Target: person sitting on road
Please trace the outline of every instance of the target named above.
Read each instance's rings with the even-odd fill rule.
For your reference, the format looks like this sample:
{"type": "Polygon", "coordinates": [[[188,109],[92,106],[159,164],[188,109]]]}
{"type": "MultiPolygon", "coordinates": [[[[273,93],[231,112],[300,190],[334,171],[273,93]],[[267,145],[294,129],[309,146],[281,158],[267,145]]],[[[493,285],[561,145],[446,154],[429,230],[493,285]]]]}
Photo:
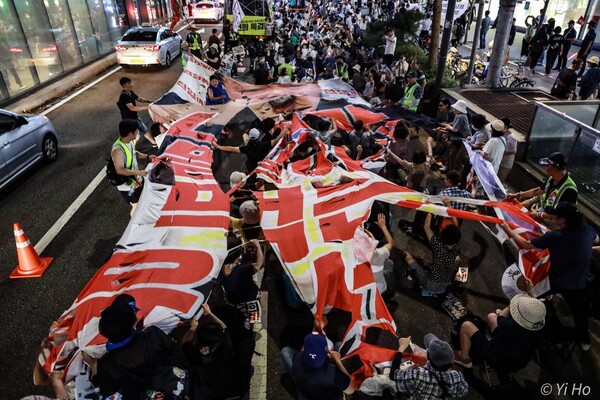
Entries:
{"type": "Polygon", "coordinates": [[[399,345],[398,354],[392,363],[389,376],[395,383],[397,391],[412,400],[441,400],[450,397],[462,397],[468,393],[468,385],[462,373],[452,369],[454,356],[450,344],[430,333],[424,336],[425,347],[427,351],[427,363],[422,367],[415,366],[403,367],[401,363],[402,353],[409,347],[411,337],[399,339],[399,345]]]}
{"type": "Polygon", "coordinates": [[[221,82],[216,75],[211,75],[209,79],[210,83],[209,87],[207,88],[206,105],[216,105],[225,104],[229,102],[230,98],[227,91],[221,82]]]}
{"type": "Polygon", "coordinates": [[[202,304],[203,315],[199,322],[194,318],[190,321],[190,325],[182,340],[183,350],[190,364],[202,381],[202,393],[196,398],[209,399],[242,399],[247,393],[252,372],[251,359],[254,348],[254,342],[249,331],[243,327],[243,316],[232,314],[238,310],[220,308],[213,313],[207,303],[202,304]],[[228,326],[222,319],[228,316],[228,326]]]}
{"type": "MultiPolygon", "coordinates": [[[[413,274],[418,284],[423,290],[423,294],[435,295],[445,293],[454,281],[458,269],[457,262],[460,251],[460,244],[461,235],[457,220],[453,217],[453,224],[447,226],[436,236],[432,230],[431,225],[432,215],[428,212],[424,225],[424,230],[432,252],[432,266],[423,266],[418,263],[409,252],[405,251],[404,253],[409,272],[413,274]]],[[[445,199],[445,203],[450,204],[449,200],[445,199]]]]}
{"type": "Polygon", "coordinates": [[[543,329],[545,324],[546,308],[543,302],[524,294],[520,294],[513,297],[510,302],[510,306],[489,314],[487,318],[488,326],[492,334],[491,340],[486,339],[485,332],[479,330],[470,320],[462,323],[459,334],[460,344],[460,349],[454,353],[454,362],[468,369],[472,367],[473,363],[481,365],[484,361],[499,371],[506,372],[514,372],[524,368],[531,358],[536,348],[543,336],[543,329]]]}
{"type": "Polygon", "coordinates": [[[239,235],[243,244],[248,243],[250,240],[255,239],[264,240],[264,235],[260,226],[260,214],[257,201],[253,200],[247,200],[240,205],[239,210],[242,218],[230,217],[230,225],[232,230],[235,235],[239,235]]]}
{"type": "Polygon", "coordinates": [[[285,346],[281,351],[284,367],[291,375],[295,383],[301,399],[309,400],[331,400],[338,399],[342,393],[351,394],[355,391],[348,372],[342,363],[340,353],[333,350],[328,350],[327,336],[318,332],[312,332],[305,336],[303,348],[299,351],[285,346]]]}
{"type": "Polygon", "coordinates": [[[224,291],[225,297],[228,303],[235,305],[252,301],[257,299],[259,292],[259,288],[254,280],[254,275],[263,268],[264,260],[264,256],[258,239],[252,239],[244,245],[242,254],[232,263],[228,263],[224,264],[219,276],[218,280],[224,291]]]}
{"type": "Polygon", "coordinates": [[[106,353],[99,359],[92,358],[83,350],[82,355],[83,359],[91,368],[91,381],[104,397],[120,393],[123,399],[139,399],[147,393],[161,393],[167,398],[178,395],[191,395],[194,384],[189,373],[189,365],[180,346],[168,337],[160,328],[153,326],[143,328],[137,326],[135,298],[126,294],[121,294],[114,299],[111,305],[101,312],[98,326],[100,334],[108,340],[106,344],[106,353]]]}
{"type": "Polygon", "coordinates": [[[218,71],[221,66],[221,58],[219,50],[219,46],[217,44],[214,44],[210,45],[209,50],[206,54],[206,58],[207,64],[213,68],[217,71],[218,71]]]}
{"type": "Polygon", "coordinates": [[[246,155],[246,161],[245,163],[248,174],[255,170],[259,163],[261,161],[265,158],[273,146],[279,142],[279,140],[283,138],[290,128],[286,127],[273,140],[260,140],[261,136],[260,130],[256,128],[252,128],[248,133],[243,135],[246,144],[241,146],[222,146],[216,143],[212,145],[218,150],[231,153],[244,154],[246,155]]]}

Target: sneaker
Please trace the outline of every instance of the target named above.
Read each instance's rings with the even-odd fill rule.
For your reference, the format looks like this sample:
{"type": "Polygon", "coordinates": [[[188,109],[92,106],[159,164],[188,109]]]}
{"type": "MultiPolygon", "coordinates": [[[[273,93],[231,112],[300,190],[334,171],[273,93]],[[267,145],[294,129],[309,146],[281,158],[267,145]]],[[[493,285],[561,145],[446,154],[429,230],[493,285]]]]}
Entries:
{"type": "Polygon", "coordinates": [[[586,352],[589,351],[590,347],[590,344],[588,343],[580,343],[580,348],[581,350],[586,352]]]}
{"type": "Polygon", "coordinates": [[[459,351],[455,351],[454,354],[454,363],[458,364],[467,369],[471,369],[473,366],[472,362],[468,359],[466,360],[462,359],[459,351]]]}

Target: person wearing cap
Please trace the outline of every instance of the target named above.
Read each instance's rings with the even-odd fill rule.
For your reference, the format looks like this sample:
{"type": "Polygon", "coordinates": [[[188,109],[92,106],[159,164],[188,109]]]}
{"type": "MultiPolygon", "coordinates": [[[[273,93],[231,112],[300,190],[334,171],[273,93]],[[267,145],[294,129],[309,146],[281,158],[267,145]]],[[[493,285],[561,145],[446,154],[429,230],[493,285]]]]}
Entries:
{"type": "Polygon", "coordinates": [[[516,139],[510,129],[512,127],[512,123],[510,119],[506,117],[501,118],[501,120],[504,124],[504,137],[506,145],[498,173],[498,176],[501,182],[504,183],[509,173],[512,169],[514,162],[518,144],[516,139]]]}
{"type": "Polygon", "coordinates": [[[139,310],[136,306],[135,300],[131,295],[121,294],[114,299],[110,306],[101,312],[98,328],[100,334],[108,340],[106,344],[106,353],[99,359],[92,358],[83,350],[81,354],[84,361],[90,366],[92,383],[104,397],[120,393],[123,399],[138,399],[145,395],[147,390],[156,391],[176,390],[178,384],[189,390],[191,377],[188,372],[189,366],[181,347],[172,340],[159,328],[155,326],[150,326],[143,328],[136,327],[138,321],[136,314],[139,310]],[[155,374],[168,373],[175,381],[175,387],[153,387],[153,383],[157,382],[155,374]]]}
{"type": "Polygon", "coordinates": [[[561,27],[555,27],[553,33],[549,36],[548,41],[548,47],[546,57],[546,64],[545,71],[546,75],[550,75],[552,67],[554,63],[558,57],[563,40],[562,29],[561,27]]]}
{"type": "Polygon", "coordinates": [[[520,248],[531,249],[548,249],[550,254],[550,264],[549,275],[551,293],[560,293],[571,309],[575,325],[575,337],[584,351],[589,349],[590,338],[588,329],[586,288],[592,254],[592,246],[600,241],[594,230],[586,224],[583,216],[574,204],[566,202],[562,202],[553,207],[546,207],[545,213],[551,216],[553,223],[558,229],[546,233],[539,237],[528,240],[514,232],[505,221],[502,226],[508,236],[514,240],[520,248]]]}
{"type": "Polygon", "coordinates": [[[401,364],[403,352],[410,346],[410,338],[400,338],[398,352],[392,363],[389,376],[395,383],[397,391],[411,399],[424,399],[431,400],[465,396],[468,392],[468,385],[462,373],[452,369],[454,358],[453,351],[449,343],[441,340],[433,334],[429,333],[424,338],[424,342],[427,353],[427,363],[422,367],[413,366],[408,368],[403,368],[401,364]]]}
{"type": "Polygon", "coordinates": [[[563,99],[575,98],[575,93],[577,81],[578,79],[577,72],[581,67],[583,63],[582,59],[576,58],[572,63],[570,67],[562,70],[558,75],[550,91],[553,96],[563,99]]]}
{"type": "Polygon", "coordinates": [[[579,98],[582,100],[594,99],[596,93],[598,89],[600,81],[600,69],[598,68],[599,60],[598,56],[593,56],[587,60],[587,63],[590,68],[586,71],[578,85],[580,88],[579,94],[579,98]]]}
{"type": "MultiPolygon", "coordinates": [[[[189,47],[190,53],[199,59],[202,59],[202,39],[200,34],[195,26],[189,26],[190,32],[187,34],[185,42],[189,47]]],[[[182,50],[184,45],[182,44],[182,50]]]]}
{"type": "Polygon", "coordinates": [[[217,44],[213,43],[213,44],[209,46],[209,50],[207,54],[206,55],[206,60],[207,64],[216,70],[220,70],[219,69],[221,65],[221,59],[220,54],[219,47],[217,44]]]}
{"type": "Polygon", "coordinates": [[[498,174],[499,170],[506,146],[506,140],[504,136],[505,126],[503,121],[499,120],[496,120],[491,123],[491,138],[484,146],[481,153],[483,158],[489,161],[492,165],[496,174],[498,174]]]}
{"type": "Polygon", "coordinates": [[[522,200],[521,204],[525,207],[531,210],[530,215],[539,222],[551,223],[551,220],[546,220],[547,216],[544,211],[545,207],[550,206],[555,206],[562,202],[567,202],[576,204],[578,195],[578,189],[576,184],[567,171],[568,159],[562,153],[556,152],[547,157],[539,160],[540,165],[544,166],[545,172],[548,177],[539,187],[535,187],[531,189],[507,195],[508,200],[514,198],[522,200]]]}
{"type": "Polygon", "coordinates": [[[577,55],[577,58],[582,60],[583,62],[578,74],[580,78],[583,76],[585,70],[587,58],[592,50],[592,47],[595,41],[596,35],[595,29],[597,25],[596,21],[590,20],[587,25],[588,31],[585,36],[581,44],[580,50],[577,55]]]}
{"type": "Polygon", "coordinates": [[[289,347],[284,347],[281,351],[284,366],[293,378],[301,400],[338,400],[342,393],[351,394],[355,391],[348,372],[342,364],[340,352],[328,349],[327,337],[323,333],[313,332],[304,337],[303,346],[300,352],[289,347]]]}
{"type": "Polygon", "coordinates": [[[577,32],[575,28],[574,29],[575,21],[569,19],[568,24],[563,33],[563,39],[561,43],[560,53],[559,55],[557,64],[554,70],[560,71],[567,67],[567,63],[569,55],[569,51],[571,47],[572,43],[577,37],[577,32]]]}
{"type": "Polygon", "coordinates": [[[459,100],[451,105],[451,111],[456,115],[452,124],[446,123],[441,125],[443,129],[448,132],[450,140],[460,140],[466,138],[471,134],[471,130],[469,122],[467,115],[467,103],[463,100],[459,100]]]}
{"type": "Polygon", "coordinates": [[[473,364],[481,364],[485,362],[498,371],[508,373],[517,371],[525,367],[533,355],[537,346],[542,339],[544,334],[543,329],[545,325],[546,308],[543,302],[526,294],[520,294],[512,297],[509,307],[487,315],[487,325],[491,333],[491,339],[487,339],[485,333],[477,328],[473,322],[467,320],[461,324],[459,333],[460,347],[454,354],[454,362],[468,369],[472,368],[473,364]]]}
{"type": "Polygon", "coordinates": [[[239,210],[240,218],[230,217],[230,226],[233,233],[239,236],[243,244],[245,244],[254,239],[264,240],[264,234],[260,226],[260,213],[257,200],[246,200],[240,205],[239,210]]]}
{"type": "Polygon", "coordinates": [[[258,67],[254,70],[253,75],[255,80],[255,84],[258,85],[265,85],[271,83],[270,78],[270,72],[268,68],[267,67],[266,62],[263,58],[258,61],[258,67]]]}
{"type": "Polygon", "coordinates": [[[343,58],[341,55],[337,55],[336,60],[334,72],[334,76],[337,78],[341,78],[343,81],[347,82],[349,75],[348,67],[347,63],[345,63],[343,58]]]}
{"type": "Polygon", "coordinates": [[[256,128],[252,128],[248,133],[243,135],[244,140],[246,144],[239,146],[222,146],[215,142],[213,145],[217,150],[233,153],[246,155],[246,163],[247,172],[250,173],[257,167],[259,162],[263,160],[274,145],[282,139],[289,128],[287,128],[281,131],[278,136],[271,140],[265,141],[260,141],[261,131],[256,128]]]}
{"type": "Polygon", "coordinates": [[[407,81],[407,84],[404,90],[404,95],[401,101],[402,106],[407,109],[411,111],[416,112],[420,101],[423,95],[423,90],[421,86],[417,83],[417,73],[412,70],[404,74],[407,81]]]}

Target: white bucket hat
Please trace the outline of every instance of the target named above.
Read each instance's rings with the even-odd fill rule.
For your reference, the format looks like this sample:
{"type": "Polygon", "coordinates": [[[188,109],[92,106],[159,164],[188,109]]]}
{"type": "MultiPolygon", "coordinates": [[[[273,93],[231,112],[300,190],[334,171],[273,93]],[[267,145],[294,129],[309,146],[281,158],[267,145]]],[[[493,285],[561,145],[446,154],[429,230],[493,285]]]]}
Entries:
{"type": "Polygon", "coordinates": [[[464,114],[468,113],[467,112],[467,105],[465,101],[463,100],[459,100],[450,106],[452,107],[452,108],[457,110],[464,114]]]}
{"type": "Polygon", "coordinates": [[[541,301],[526,294],[519,294],[512,298],[510,304],[510,313],[514,321],[525,329],[533,331],[539,331],[544,327],[545,323],[546,310],[545,306],[541,301]]]}
{"type": "Polygon", "coordinates": [[[235,171],[231,173],[230,178],[230,187],[232,188],[241,181],[245,179],[247,177],[245,173],[237,171],[235,171]]]}

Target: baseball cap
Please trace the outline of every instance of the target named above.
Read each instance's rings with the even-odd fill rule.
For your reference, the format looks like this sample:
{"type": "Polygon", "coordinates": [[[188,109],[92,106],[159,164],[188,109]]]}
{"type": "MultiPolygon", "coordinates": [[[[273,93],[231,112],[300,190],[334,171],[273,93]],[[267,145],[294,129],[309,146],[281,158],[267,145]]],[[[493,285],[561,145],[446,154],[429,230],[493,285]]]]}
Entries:
{"type": "Polygon", "coordinates": [[[441,340],[435,335],[430,333],[424,337],[424,341],[427,352],[428,358],[433,365],[437,367],[441,367],[452,364],[454,360],[453,350],[450,345],[446,342],[441,340]]]}
{"type": "Polygon", "coordinates": [[[325,335],[317,332],[313,332],[305,336],[304,341],[304,347],[302,357],[303,364],[307,367],[313,369],[319,368],[325,364],[327,357],[327,341],[325,335]]]}
{"type": "Polygon", "coordinates": [[[568,160],[566,156],[559,152],[554,152],[556,153],[553,153],[548,157],[540,159],[539,162],[540,165],[551,165],[555,167],[560,169],[564,169],[567,168],[568,162],[568,160]]]}
{"type": "Polygon", "coordinates": [[[250,138],[250,140],[255,140],[259,138],[260,136],[260,132],[258,129],[254,128],[251,128],[248,134],[250,138]]]}
{"type": "Polygon", "coordinates": [[[405,74],[405,77],[410,78],[417,78],[417,75],[415,71],[410,71],[405,74]]]}
{"type": "Polygon", "coordinates": [[[579,217],[581,215],[575,204],[568,202],[562,202],[554,206],[548,206],[544,208],[544,212],[548,214],[553,215],[559,218],[563,218],[567,220],[572,220],[579,217]]]}

